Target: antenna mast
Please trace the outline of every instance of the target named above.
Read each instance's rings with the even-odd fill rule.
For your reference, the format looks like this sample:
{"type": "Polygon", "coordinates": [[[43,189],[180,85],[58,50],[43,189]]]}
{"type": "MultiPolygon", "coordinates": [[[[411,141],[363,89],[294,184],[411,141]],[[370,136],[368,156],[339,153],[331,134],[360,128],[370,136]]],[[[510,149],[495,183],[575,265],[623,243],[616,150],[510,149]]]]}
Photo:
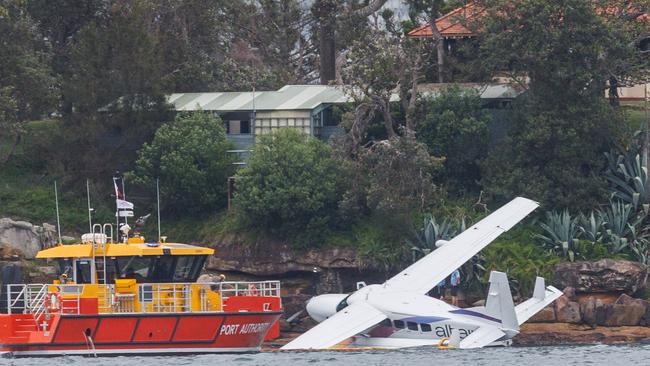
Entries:
{"type": "Polygon", "coordinates": [[[89,227],[89,233],[91,233],[93,232],[92,225],[92,210],[90,200],[89,186],[89,182],[88,178],[86,183],[87,189],[87,199],[88,207],[89,227]]]}
{"type": "Polygon", "coordinates": [[[160,203],[159,184],[159,178],[156,179],[157,197],[157,204],[158,228],[158,242],[162,241],[161,240],[161,226],[160,203]]]}
{"type": "Polygon", "coordinates": [[[58,200],[57,183],[55,179],[54,183],[55,199],[56,210],[57,230],[58,234],[59,244],[62,244],[61,232],[60,225],[60,220],[59,209],[58,200]]]}

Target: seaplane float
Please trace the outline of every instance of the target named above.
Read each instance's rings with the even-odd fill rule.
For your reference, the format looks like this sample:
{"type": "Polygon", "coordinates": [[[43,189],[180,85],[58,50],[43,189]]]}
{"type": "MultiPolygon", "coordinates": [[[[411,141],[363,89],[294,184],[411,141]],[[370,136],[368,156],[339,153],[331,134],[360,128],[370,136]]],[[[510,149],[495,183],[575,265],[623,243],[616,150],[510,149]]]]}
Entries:
{"type": "Polygon", "coordinates": [[[367,285],[358,282],[356,291],[350,294],[326,294],[314,297],[307,303],[306,310],[311,317],[320,323],[281,348],[285,350],[344,348],[395,348],[425,346],[468,349],[490,346],[507,346],[519,332],[521,324],[561,296],[562,292],[552,286],[546,287],[544,279],[537,277],[531,298],[515,306],[506,273],[494,271],[490,273],[488,295],[484,306],[468,308],[459,308],[426,295],[430,290],[499,236],[511,228],[538,207],[538,203],[519,196],[449,241],[437,243],[438,248],[382,284],[367,285]]]}

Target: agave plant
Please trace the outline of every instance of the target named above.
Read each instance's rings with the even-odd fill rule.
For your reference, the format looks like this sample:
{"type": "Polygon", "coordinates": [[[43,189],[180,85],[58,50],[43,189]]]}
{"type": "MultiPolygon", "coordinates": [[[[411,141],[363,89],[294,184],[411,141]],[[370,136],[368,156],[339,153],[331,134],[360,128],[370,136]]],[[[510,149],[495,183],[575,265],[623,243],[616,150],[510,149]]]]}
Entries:
{"type": "Polygon", "coordinates": [[[424,256],[430,253],[435,247],[435,243],[439,240],[448,240],[454,237],[460,231],[461,232],[465,230],[465,223],[464,219],[457,222],[445,218],[439,224],[432,214],[424,219],[423,226],[421,233],[415,236],[418,239],[416,244],[411,243],[412,247],[411,248],[413,259],[415,262],[419,256],[424,256]]]}
{"type": "Polygon", "coordinates": [[[601,212],[597,212],[591,211],[589,216],[583,215],[580,216],[578,229],[580,233],[581,238],[590,242],[593,244],[599,243],[603,241],[604,232],[605,228],[605,221],[601,212]]]}
{"type": "Polygon", "coordinates": [[[561,212],[551,211],[546,213],[546,222],[541,223],[540,225],[544,231],[544,235],[540,234],[535,235],[536,238],[540,239],[544,247],[557,253],[561,253],[562,257],[567,258],[572,262],[576,259],[576,245],[578,241],[579,230],[578,229],[578,223],[579,217],[572,218],[567,209],[561,212]]]}
{"type": "Polygon", "coordinates": [[[636,235],[636,227],[640,222],[634,218],[631,204],[627,204],[621,201],[614,201],[602,211],[598,211],[602,219],[606,228],[605,233],[604,243],[608,245],[612,254],[619,253],[628,247],[630,243],[629,237],[634,233],[636,235]]]}
{"type": "Polygon", "coordinates": [[[611,184],[612,196],[632,205],[635,210],[641,207],[647,215],[650,207],[648,199],[648,183],[647,160],[645,154],[623,154],[619,152],[612,151],[605,153],[608,163],[608,168],[606,172],[606,177],[611,184]]]}

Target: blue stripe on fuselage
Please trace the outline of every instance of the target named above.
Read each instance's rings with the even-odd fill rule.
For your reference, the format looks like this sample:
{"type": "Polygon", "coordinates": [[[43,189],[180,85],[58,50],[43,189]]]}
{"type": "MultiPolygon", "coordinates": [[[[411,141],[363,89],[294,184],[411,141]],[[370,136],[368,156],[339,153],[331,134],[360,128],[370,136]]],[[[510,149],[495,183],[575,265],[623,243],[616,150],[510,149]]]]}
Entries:
{"type": "Polygon", "coordinates": [[[465,309],[456,309],[458,310],[453,310],[449,311],[450,313],[464,315],[479,317],[487,320],[499,323],[501,323],[501,320],[495,318],[481,313],[465,309]]]}

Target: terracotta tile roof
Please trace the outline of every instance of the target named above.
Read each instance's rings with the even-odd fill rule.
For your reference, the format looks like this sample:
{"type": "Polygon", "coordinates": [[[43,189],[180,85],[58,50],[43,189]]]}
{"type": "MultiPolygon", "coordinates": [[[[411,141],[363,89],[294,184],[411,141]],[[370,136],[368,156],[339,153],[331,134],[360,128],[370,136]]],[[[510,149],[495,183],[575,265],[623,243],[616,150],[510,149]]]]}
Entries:
{"type": "MultiPolygon", "coordinates": [[[[474,3],[469,3],[462,7],[456,9],[436,19],[436,25],[444,38],[459,38],[476,36],[474,32],[473,32],[464,25],[465,21],[473,19],[482,12],[474,3]]],[[[411,31],[408,35],[414,37],[432,37],[431,27],[428,23],[411,31]]]]}
{"type": "MultiPolygon", "coordinates": [[[[469,3],[464,6],[456,9],[436,19],[436,25],[444,38],[457,38],[472,37],[477,35],[465,26],[467,22],[480,17],[484,15],[484,10],[474,3],[469,3]]],[[[425,24],[409,32],[408,35],[412,37],[432,37],[431,28],[429,24],[425,24]]],[[[636,22],[645,23],[650,22],[650,14],[646,13],[636,18],[636,22]]],[[[636,9],[630,5],[628,12],[633,13],[636,9]]],[[[610,8],[607,12],[615,12],[616,8],[610,8]]]]}

